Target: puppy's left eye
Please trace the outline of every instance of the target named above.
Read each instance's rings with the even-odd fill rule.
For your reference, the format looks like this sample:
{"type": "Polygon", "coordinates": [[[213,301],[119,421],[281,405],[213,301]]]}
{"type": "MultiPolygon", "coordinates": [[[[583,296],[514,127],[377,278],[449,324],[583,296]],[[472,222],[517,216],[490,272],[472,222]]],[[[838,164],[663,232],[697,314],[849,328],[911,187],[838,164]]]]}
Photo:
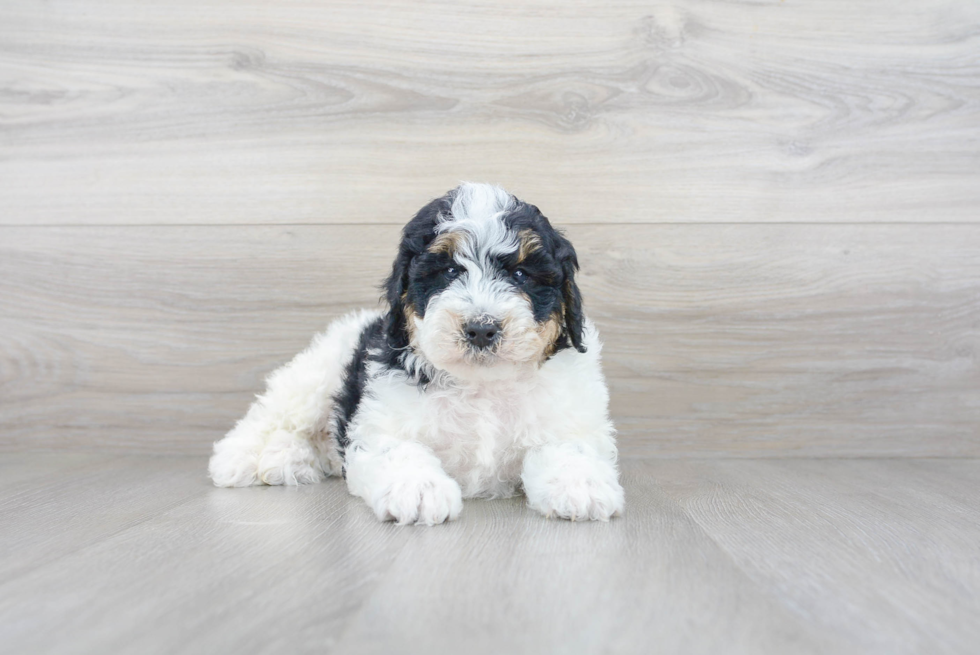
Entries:
{"type": "Polygon", "coordinates": [[[522,269],[516,269],[512,274],[513,279],[519,284],[523,284],[527,282],[530,278],[526,271],[522,269]]]}
{"type": "Polygon", "coordinates": [[[445,269],[444,273],[448,278],[453,279],[459,276],[462,272],[460,268],[451,266],[445,269]]]}

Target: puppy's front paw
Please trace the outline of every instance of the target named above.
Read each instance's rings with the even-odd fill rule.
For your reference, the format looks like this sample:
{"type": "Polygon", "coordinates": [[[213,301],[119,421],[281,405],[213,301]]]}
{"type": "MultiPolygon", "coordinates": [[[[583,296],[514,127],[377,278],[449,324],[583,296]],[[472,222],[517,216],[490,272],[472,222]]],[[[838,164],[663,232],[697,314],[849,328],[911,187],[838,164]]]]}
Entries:
{"type": "Polygon", "coordinates": [[[607,521],[612,517],[621,514],[624,508],[624,491],[618,480],[616,468],[612,463],[596,456],[590,448],[569,444],[544,448],[527,456],[522,477],[529,506],[548,517],[557,517],[572,520],[596,520],[607,521]]]}
{"type": "Polygon", "coordinates": [[[314,448],[306,441],[285,433],[276,433],[262,451],[257,468],[257,475],[262,482],[268,485],[296,485],[317,483],[323,478],[314,448]]]}
{"type": "Polygon", "coordinates": [[[254,485],[259,483],[257,472],[258,464],[258,457],[253,450],[228,440],[223,440],[215,444],[214,453],[209,462],[209,475],[217,487],[242,487],[254,485]]]}
{"type": "Polygon", "coordinates": [[[373,500],[372,507],[380,521],[393,520],[400,525],[414,524],[430,526],[457,519],[462,509],[462,494],[458,483],[447,475],[426,474],[413,471],[407,471],[396,475],[373,500]]]}
{"type": "Polygon", "coordinates": [[[547,484],[543,493],[534,498],[528,497],[530,506],[548,517],[557,517],[575,521],[588,519],[606,521],[622,512],[624,504],[624,493],[620,483],[590,478],[572,480],[564,479],[556,479],[547,484]]]}

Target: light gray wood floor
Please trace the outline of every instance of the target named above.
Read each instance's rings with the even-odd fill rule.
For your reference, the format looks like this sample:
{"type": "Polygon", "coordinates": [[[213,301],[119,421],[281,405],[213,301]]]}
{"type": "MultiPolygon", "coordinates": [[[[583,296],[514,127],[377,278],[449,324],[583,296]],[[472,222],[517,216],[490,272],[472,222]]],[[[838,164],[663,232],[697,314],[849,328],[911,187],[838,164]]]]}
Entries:
{"type": "Polygon", "coordinates": [[[360,501],[349,497],[340,479],[302,488],[215,489],[207,483],[203,458],[68,454],[24,454],[0,458],[0,649],[12,653],[334,652],[339,653],[976,653],[980,628],[980,459],[626,459],[623,464],[629,511],[609,524],[559,522],[538,517],[518,499],[468,502],[459,522],[430,529],[379,524],[360,501]]]}

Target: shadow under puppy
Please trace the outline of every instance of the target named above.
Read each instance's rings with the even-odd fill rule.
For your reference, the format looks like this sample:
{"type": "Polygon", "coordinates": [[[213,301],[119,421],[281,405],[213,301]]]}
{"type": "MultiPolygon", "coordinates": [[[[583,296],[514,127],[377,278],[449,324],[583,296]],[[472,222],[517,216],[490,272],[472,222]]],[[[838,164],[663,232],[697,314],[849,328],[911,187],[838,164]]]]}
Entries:
{"type": "Polygon", "coordinates": [[[530,506],[548,517],[606,520],[622,511],[625,497],[618,481],[615,429],[608,415],[608,393],[600,365],[600,344],[595,326],[585,317],[574,277],[578,264],[573,245],[534,207],[491,185],[465,183],[424,207],[406,226],[390,278],[386,281],[387,312],[363,311],[340,318],[289,363],[269,375],[266,391],[215,448],[208,470],[215,484],[222,487],[314,483],[326,475],[345,475],[350,492],[365,499],[379,519],[430,525],[457,518],[463,497],[508,497],[522,488],[530,506]]]}

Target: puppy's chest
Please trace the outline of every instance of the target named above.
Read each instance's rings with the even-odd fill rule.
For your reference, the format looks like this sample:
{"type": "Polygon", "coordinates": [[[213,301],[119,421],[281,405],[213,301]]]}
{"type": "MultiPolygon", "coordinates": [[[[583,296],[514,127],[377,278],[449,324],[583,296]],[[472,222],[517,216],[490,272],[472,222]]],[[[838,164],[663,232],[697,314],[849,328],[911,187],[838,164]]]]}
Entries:
{"type": "Polygon", "coordinates": [[[519,390],[505,390],[495,392],[437,392],[425,397],[425,412],[430,419],[427,427],[417,438],[432,449],[442,462],[447,472],[463,484],[465,495],[509,495],[519,478],[523,454],[535,441],[537,417],[532,404],[519,390]]]}
{"type": "Polygon", "coordinates": [[[501,447],[515,446],[522,441],[521,437],[533,431],[536,417],[530,404],[517,392],[505,392],[437,392],[424,395],[425,412],[430,419],[427,438],[433,447],[464,447],[479,448],[494,445],[501,447]]]}

